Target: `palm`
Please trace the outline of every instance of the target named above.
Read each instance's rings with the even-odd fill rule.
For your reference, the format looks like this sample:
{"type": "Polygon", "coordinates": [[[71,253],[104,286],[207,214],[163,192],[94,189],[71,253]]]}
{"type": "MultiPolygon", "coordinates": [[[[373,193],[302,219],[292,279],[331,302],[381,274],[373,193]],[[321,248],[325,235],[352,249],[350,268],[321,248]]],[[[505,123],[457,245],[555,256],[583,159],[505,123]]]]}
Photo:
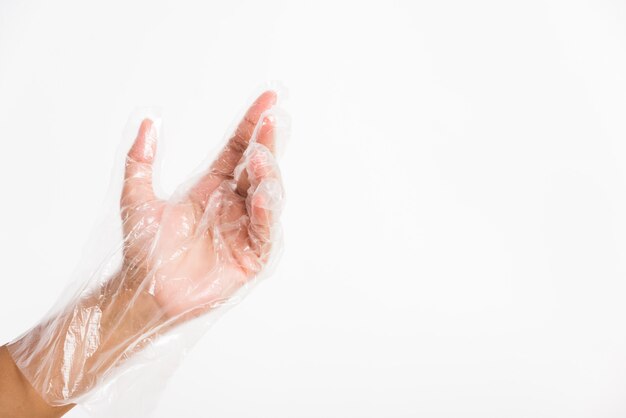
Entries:
{"type": "Polygon", "coordinates": [[[267,195],[270,190],[276,195],[277,172],[269,149],[273,149],[273,126],[270,118],[261,116],[275,103],[275,93],[266,92],[254,103],[221,154],[208,171],[176,199],[165,200],[156,198],[152,189],[152,169],[157,135],[150,120],[144,121],[128,157],[125,183],[121,203],[125,242],[125,266],[128,271],[142,270],[141,279],[134,286],[142,286],[153,295],[169,317],[203,312],[225,300],[262,269],[267,260],[271,243],[270,234],[271,209],[268,204],[278,196],[267,195]],[[235,178],[236,169],[243,174],[235,178]]]}

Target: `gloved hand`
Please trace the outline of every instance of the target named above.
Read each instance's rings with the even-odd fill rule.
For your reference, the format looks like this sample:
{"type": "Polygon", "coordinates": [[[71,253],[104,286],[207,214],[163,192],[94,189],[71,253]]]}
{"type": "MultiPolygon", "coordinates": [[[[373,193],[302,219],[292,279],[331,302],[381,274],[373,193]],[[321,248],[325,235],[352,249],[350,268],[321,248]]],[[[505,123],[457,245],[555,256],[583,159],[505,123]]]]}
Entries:
{"type": "Polygon", "coordinates": [[[261,117],[276,101],[276,93],[269,91],[260,96],[249,110],[233,136],[208,171],[188,190],[168,201],[156,198],[152,185],[152,165],[156,149],[156,132],[152,121],[144,119],[136,140],[127,157],[125,180],[121,201],[121,208],[125,240],[124,268],[129,273],[125,275],[123,285],[138,290],[148,290],[168,317],[195,315],[230,297],[236,290],[261,271],[268,259],[272,245],[271,228],[283,195],[278,168],[272,153],[274,132],[272,116],[261,117]]]}
{"type": "Polygon", "coordinates": [[[258,276],[269,262],[277,241],[276,228],[283,197],[279,170],[273,154],[275,146],[276,116],[271,112],[278,96],[272,91],[266,91],[257,98],[220,154],[207,171],[196,179],[183,186],[168,200],[157,198],[152,185],[154,157],[157,151],[157,128],[152,120],[144,119],[126,159],[125,174],[120,203],[123,234],[122,262],[117,273],[105,279],[91,278],[65,308],[49,317],[10,345],[8,349],[16,364],[32,385],[49,404],[58,405],[73,403],[105,381],[109,381],[121,372],[128,359],[183,323],[206,313],[227,301],[242,287],[258,276]]]}

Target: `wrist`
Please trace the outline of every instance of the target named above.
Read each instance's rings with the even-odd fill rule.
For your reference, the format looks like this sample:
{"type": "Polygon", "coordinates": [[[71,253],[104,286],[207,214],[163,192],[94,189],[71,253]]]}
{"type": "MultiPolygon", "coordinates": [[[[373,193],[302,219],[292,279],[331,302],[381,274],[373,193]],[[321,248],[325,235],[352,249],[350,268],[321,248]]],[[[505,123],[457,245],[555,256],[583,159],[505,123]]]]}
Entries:
{"type": "Polygon", "coordinates": [[[30,417],[53,418],[61,417],[75,405],[70,404],[59,407],[54,407],[45,402],[30,384],[13,361],[6,346],[0,347],[0,410],[4,416],[17,417],[30,417]]]}
{"type": "Polygon", "coordinates": [[[73,402],[97,386],[118,365],[163,333],[166,317],[152,294],[141,285],[145,282],[145,273],[138,270],[123,269],[101,287],[74,299],[66,308],[39,324],[6,348],[25,377],[47,403],[54,405],[63,405],[73,402]]]}

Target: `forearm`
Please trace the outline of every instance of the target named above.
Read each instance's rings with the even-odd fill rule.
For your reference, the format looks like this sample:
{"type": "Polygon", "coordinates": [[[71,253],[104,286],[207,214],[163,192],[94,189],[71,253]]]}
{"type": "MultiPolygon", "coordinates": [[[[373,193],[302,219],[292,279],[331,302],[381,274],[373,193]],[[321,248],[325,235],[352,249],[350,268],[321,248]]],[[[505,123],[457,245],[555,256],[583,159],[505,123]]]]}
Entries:
{"type": "MultiPolygon", "coordinates": [[[[270,113],[277,100],[275,91],[266,91],[256,99],[214,163],[180,194],[168,200],[157,198],[152,185],[152,169],[156,148],[156,127],[152,120],[144,118],[126,160],[124,181],[120,200],[122,221],[122,239],[113,256],[98,267],[79,293],[65,307],[7,346],[4,352],[27,389],[38,394],[48,405],[59,406],[86,401],[88,392],[99,387],[104,393],[112,387],[101,383],[113,381],[121,373],[125,379],[145,365],[155,364],[159,360],[152,354],[173,346],[174,354],[183,351],[186,344],[194,342],[200,327],[186,327],[183,334],[195,331],[192,339],[158,338],[174,327],[232,302],[232,297],[242,288],[257,280],[264,271],[280,236],[276,223],[282,206],[283,192],[278,166],[273,154],[277,119],[270,113]],[[118,261],[122,267],[119,273],[108,276],[118,261]],[[145,349],[155,341],[154,350],[145,349]]],[[[209,320],[198,323],[203,327],[209,324],[209,320]]],[[[17,416],[39,416],[35,414],[18,414],[17,416]]]]}
{"type": "Polygon", "coordinates": [[[72,404],[56,407],[50,405],[44,401],[22,374],[9,354],[6,345],[0,348],[0,417],[21,417],[44,418],[54,418],[61,417],[75,405],[72,404]]]}
{"type": "Polygon", "coordinates": [[[62,311],[38,325],[8,347],[8,351],[28,381],[50,405],[62,405],[74,400],[98,385],[114,367],[139,350],[164,330],[166,318],[150,293],[143,288],[144,274],[124,270],[109,281],[101,288],[73,301],[62,311]]]}

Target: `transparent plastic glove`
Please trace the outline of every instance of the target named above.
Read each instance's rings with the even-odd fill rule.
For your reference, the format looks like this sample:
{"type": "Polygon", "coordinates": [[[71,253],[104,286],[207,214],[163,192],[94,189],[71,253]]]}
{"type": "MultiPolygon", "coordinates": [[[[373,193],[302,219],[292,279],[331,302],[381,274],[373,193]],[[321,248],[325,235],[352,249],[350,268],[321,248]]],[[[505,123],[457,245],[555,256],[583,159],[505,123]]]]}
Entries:
{"type": "Polygon", "coordinates": [[[9,350],[18,367],[47,402],[54,405],[73,403],[105,382],[109,385],[139,353],[158,343],[160,338],[177,334],[181,324],[202,316],[227,302],[243,287],[247,286],[264,271],[278,245],[277,222],[283,199],[283,192],[278,166],[274,156],[275,142],[281,114],[274,112],[277,94],[269,90],[258,97],[209,169],[183,186],[168,201],[156,197],[153,186],[153,165],[157,147],[157,124],[149,119],[144,119],[126,159],[124,180],[120,200],[123,242],[118,252],[119,264],[114,253],[104,264],[108,266],[118,264],[114,274],[106,274],[111,268],[100,268],[76,293],[65,306],[9,346],[9,350]]]}

